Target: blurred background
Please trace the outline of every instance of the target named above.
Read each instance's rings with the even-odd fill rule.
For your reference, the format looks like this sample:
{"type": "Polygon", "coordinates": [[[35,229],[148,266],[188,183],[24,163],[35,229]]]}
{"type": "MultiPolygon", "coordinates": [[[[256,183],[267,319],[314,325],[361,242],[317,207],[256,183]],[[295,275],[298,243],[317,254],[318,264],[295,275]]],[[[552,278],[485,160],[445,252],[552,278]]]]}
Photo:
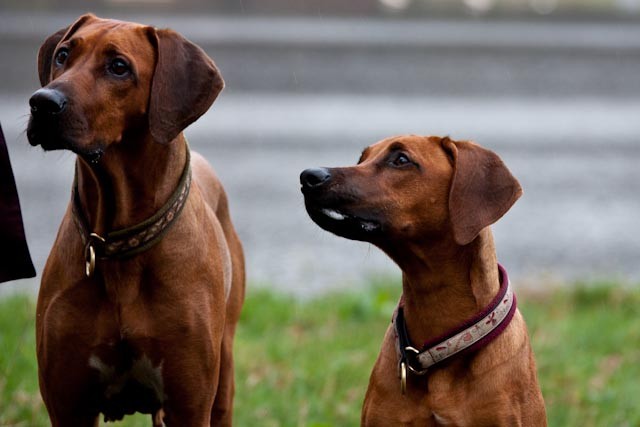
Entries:
{"type": "MultiPolygon", "coordinates": [[[[28,120],[28,97],[39,87],[36,66],[37,49],[47,36],[86,12],[176,29],[204,48],[220,68],[228,85],[209,112],[185,131],[191,145],[215,166],[229,193],[233,218],[245,246],[250,287],[265,286],[304,298],[342,287],[356,288],[376,277],[400,276],[397,268],[372,246],[340,239],[321,230],[306,216],[297,176],[305,167],[355,164],[363,147],[391,135],[408,133],[449,135],[455,139],[471,139],[498,152],[524,187],[524,197],[494,227],[499,259],[508,268],[515,286],[536,289],[584,280],[613,280],[631,284],[640,278],[640,0],[296,0],[2,0],[0,7],[0,121],[4,129],[20,195],[28,240],[36,268],[40,275],[70,196],[74,156],[63,152],[46,153],[28,145],[24,131],[28,120]]],[[[0,291],[37,290],[39,278],[0,285],[0,291]]]]}

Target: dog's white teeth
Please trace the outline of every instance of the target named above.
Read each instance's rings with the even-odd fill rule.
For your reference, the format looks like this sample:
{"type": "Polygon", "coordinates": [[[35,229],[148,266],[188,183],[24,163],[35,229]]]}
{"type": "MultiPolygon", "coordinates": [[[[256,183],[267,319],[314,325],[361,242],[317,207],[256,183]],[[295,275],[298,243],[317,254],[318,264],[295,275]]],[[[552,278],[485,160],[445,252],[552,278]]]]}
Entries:
{"type": "Polygon", "coordinates": [[[322,209],[322,213],[330,218],[334,219],[335,220],[343,220],[347,217],[346,216],[337,211],[330,209],[322,209]]]}

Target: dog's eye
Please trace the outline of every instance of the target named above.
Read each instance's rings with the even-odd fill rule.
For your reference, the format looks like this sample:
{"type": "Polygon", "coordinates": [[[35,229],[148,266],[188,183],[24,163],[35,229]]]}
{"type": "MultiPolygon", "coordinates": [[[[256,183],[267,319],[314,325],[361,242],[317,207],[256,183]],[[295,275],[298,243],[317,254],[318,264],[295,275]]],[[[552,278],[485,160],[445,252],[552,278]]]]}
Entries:
{"type": "Polygon", "coordinates": [[[128,63],[124,60],[120,58],[115,58],[109,63],[108,68],[109,72],[114,75],[118,77],[122,77],[128,75],[131,69],[128,63]]]}
{"type": "Polygon", "coordinates": [[[395,167],[402,167],[413,163],[411,160],[405,153],[401,152],[396,152],[395,154],[394,152],[389,160],[390,164],[395,167]]]}
{"type": "Polygon", "coordinates": [[[60,66],[64,64],[69,56],[69,52],[67,48],[60,48],[56,54],[55,56],[55,60],[56,64],[60,66]]]}

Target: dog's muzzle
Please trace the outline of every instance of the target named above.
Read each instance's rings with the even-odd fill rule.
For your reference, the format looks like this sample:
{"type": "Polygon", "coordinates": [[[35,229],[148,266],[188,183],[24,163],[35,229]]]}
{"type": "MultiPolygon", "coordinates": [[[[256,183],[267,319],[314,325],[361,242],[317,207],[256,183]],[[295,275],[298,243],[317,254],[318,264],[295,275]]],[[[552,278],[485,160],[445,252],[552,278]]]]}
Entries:
{"type": "Polygon", "coordinates": [[[331,174],[337,170],[325,168],[311,168],[303,171],[300,175],[301,190],[305,198],[305,206],[311,219],[322,228],[340,236],[351,239],[369,241],[380,232],[381,226],[380,222],[371,217],[371,213],[361,212],[354,208],[355,200],[352,192],[336,191],[337,186],[344,190],[345,186],[332,185],[341,180],[340,171],[335,176],[331,174]]]}

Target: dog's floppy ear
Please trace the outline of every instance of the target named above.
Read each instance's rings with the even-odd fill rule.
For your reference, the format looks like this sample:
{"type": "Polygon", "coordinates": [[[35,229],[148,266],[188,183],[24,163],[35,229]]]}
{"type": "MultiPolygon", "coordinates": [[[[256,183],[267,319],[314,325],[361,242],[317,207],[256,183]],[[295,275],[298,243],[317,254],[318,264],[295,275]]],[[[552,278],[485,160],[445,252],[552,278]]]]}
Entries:
{"type": "Polygon", "coordinates": [[[454,171],[449,192],[449,213],[455,241],[460,245],[465,245],[473,241],[483,228],[494,223],[505,214],[522,194],[522,190],[519,183],[495,153],[471,142],[459,142],[451,140],[447,137],[442,140],[443,147],[453,158],[454,171]]]}
{"type": "Polygon", "coordinates": [[[149,126],[152,137],[160,143],[167,143],[173,140],[180,132],[206,112],[225,85],[220,73],[213,61],[202,49],[172,30],[160,30],[150,29],[150,37],[157,47],[157,61],[152,83],[149,105],[149,126]]]}
{"type": "Polygon", "coordinates": [[[61,41],[69,37],[88,21],[96,17],[92,14],[85,14],[80,17],[71,25],[59,30],[47,38],[39,49],[38,56],[38,67],[39,79],[42,87],[46,86],[50,81],[51,77],[51,67],[54,53],[56,48],[61,41]]]}

